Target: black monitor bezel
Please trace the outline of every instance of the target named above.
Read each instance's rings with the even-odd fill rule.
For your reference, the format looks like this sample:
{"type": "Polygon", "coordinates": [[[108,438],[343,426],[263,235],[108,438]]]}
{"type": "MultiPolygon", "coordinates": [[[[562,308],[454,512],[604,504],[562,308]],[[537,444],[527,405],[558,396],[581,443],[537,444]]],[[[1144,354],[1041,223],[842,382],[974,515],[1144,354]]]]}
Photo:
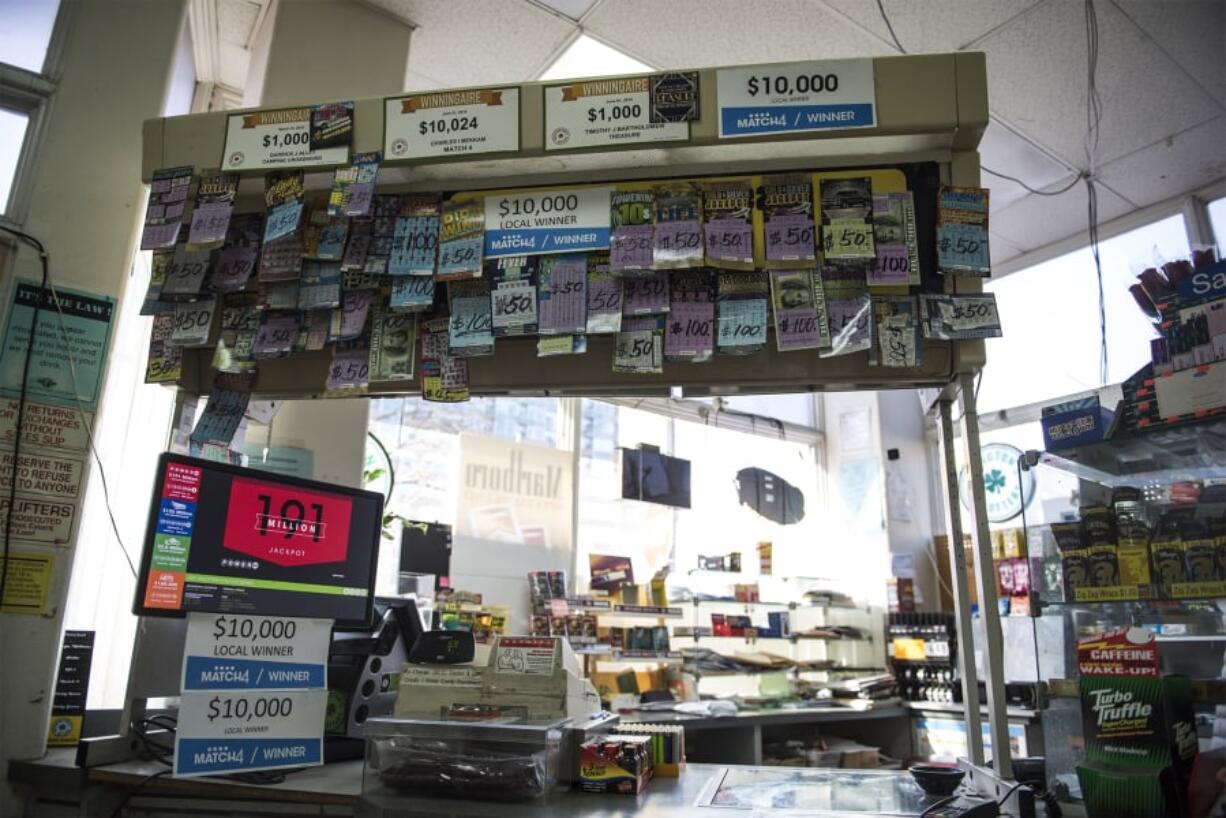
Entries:
{"type": "MultiPolygon", "coordinates": [[[[168,464],[172,463],[198,467],[227,473],[236,476],[358,498],[370,498],[376,500],[378,510],[370,540],[374,543],[370,556],[368,592],[363,620],[347,619],[334,621],[334,627],[345,629],[367,629],[373,624],[379,550],[382,539],[382,526],[384,497],[381,493],[303,478],[290,477],[267,471],[242,467],[168,452],[159,455],[155,481],[150,500],[150,508],[138,571],[137,584],[133,597],[132,612],[135,616],[173,618],[185,618],[189,611],[146,608],[143,604],[144,592],[147,585],[156,530],[161,488],[168,464]]],[[[262,613],[258,615],[283,616],[275,613],[262,613]]],[[[202,611],[201,613],[229,613],[202,611]]]]}

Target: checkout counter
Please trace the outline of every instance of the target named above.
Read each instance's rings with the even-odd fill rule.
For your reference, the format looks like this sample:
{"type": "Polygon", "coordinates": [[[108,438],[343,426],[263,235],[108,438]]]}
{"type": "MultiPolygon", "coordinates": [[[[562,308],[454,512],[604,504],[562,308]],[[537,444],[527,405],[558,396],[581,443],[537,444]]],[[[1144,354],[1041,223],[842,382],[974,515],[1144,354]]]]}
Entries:
{"type": "MultiPolygon", "coordinates": [[[[658,777],[638,796],[583,792],[567,784],[576,774],[574,744],[609,722],[564,639],[507,637],[468,665],[408,665],[400,675],[394,719],[373,719],[368,726],[368,761],[351,759],[265,777],[171,778],[165,765],[152,761],[130,760],[87,768],[78,767],[74,750],[54,750],[41,760],[12,763],[9,778],[26,795],[26,818],[69,815],[91,818],[123,814],[137,816],[276,816],[293,815],[393,817],[398,816],[454,816],[458,818],[601,817],[634,815],[638,818],[710,818],[715,808],[754,818],[776,812],[828,817],[946,815],[930,811],[943,799],[925,794],[906,771],[828,769],[689,763],[677,778],[658,777]],[[562,716],[570,720],[570,747],[564,737],[557,753],[557,773],[541,797],[524,801],[487,792],[437,797],[424,788],[388,786],[371,760],[379,722],[409,724],[431,718],[433,730],[448,726],[439,712],[457,708],[459,695],[467,712],[480,707],[517,709],[532,720],[562,716]]],[[[770,717],[761,715],[721,720],[729,726],[702,725],[714,729],[738,729],[770,717]]],[[[472,748],[458,741],[456,764],[473,758],[472,748]]],[[[454,721],[457,736],[474,725],[454,721]]],[[[901,714],[881,712],[883,724],[901,714]]],[[[690,746],[702,746],[701,729],[690,746]]],[[[976,818],[979,813],[947,813],[976,818]]],[[[814,714],[796,714],[792,718],[811,718],[814,714]]]]}
{"type": "Polygon", "coordinates": [[[812,769],[691,764],[678,779],[655,779],[644,794],[636,797],[587,793],[574,790],[554,794],[546,803],[430,798],[395,798],[362,795],[362,761],[340,762],[291,774],[281,783],[258,785],[209,778],[191,779],[152,778],[164,767],[148,762],[128,762],[85,771],[72,763],[72,751],[54,751],[41,761],[14,763],[11,774],[30,794],[29,818],[54,815],[107,818],[126,797],[126,807],[132,816],[175,815],[210,816],[362,816],[366,818],[393,818],[407,816],[454,816],[458,818],[607,818],[632,815],[641,818],[720,818],[714,807],[735,811],[724,818],[802,811],[811,816],[918,816],[941,799],[923,795],[907,773],[864,770],[812,769]]]}

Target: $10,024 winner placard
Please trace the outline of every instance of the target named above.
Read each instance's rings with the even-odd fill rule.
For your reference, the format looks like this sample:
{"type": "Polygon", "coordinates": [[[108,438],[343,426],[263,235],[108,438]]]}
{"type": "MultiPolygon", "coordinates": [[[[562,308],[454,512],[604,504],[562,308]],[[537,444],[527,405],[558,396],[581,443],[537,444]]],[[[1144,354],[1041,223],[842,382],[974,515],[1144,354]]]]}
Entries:
{"type": "Polygon", "coordinates": [[[509,152],[517,152],[520,147],[520,93],[517,87],[465,90],[413,95],[387,99],[385,103],[385,125],[384,156],[389,160],[509,152]]]}

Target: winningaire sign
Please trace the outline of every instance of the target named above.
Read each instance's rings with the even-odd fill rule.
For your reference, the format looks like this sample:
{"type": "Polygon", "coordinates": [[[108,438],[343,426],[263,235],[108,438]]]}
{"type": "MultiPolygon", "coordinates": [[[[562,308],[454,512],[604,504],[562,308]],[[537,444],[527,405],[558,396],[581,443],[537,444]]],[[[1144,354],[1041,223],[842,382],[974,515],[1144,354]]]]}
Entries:
{"type": "Polygon", "coordinates": [[[340,496],[286,487],[247,479],[235,479],[231,486],[230,501],[223,542],[225,548],[282,566],[299,566],[343,561],[346,557],[352,505],[350,500],[340,496]]]}

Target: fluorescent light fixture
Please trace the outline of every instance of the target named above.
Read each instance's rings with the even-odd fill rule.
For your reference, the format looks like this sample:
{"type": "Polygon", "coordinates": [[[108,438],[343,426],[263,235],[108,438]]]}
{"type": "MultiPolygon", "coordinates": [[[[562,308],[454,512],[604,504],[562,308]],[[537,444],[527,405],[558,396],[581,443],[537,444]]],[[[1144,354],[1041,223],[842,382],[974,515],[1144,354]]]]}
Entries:
{"type": "Polygon", "coordinates": [[[580,35],[546,70],[539,79],[544,80],[570,79],[597,76],[650,73],[652,68],[620,51],[586,35],[580,35]]]}

